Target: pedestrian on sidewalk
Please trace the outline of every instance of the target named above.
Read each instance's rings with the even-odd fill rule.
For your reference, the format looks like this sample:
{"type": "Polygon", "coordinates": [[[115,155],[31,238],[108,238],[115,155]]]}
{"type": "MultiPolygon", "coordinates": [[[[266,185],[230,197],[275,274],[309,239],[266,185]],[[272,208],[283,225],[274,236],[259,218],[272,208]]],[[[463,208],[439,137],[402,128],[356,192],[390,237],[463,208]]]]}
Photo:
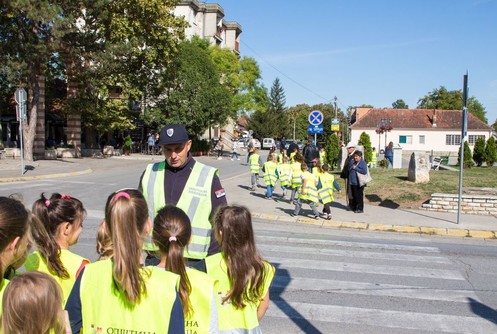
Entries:
{"type": "Polygon", "coordinates": [[[302,184],[302,177],[301,179],[302,171],[302,164],[306,164],[298,150],[294,156],[294,160],[290,163],[291,175],[291,187],[290,204],[295,204],[295,201],[298,195],[298,193],[302,184]]]}
{"type": "Polygon", "coordinates": [[[224,143],[222,137],[221,137],[216,145],[217,153],[217,160],[221,160],[223,155],[224,143]]]}
{"type": "Polygon", "coordinates": [[[249,159],[249,163],[251,178],[251,186],[250,190],[254,191],[256,186],[259,186],[259,180],[258,182],[260,168],[262,167],[262,162],[257,149],[254,149],[254,150],[249,159]]]}
{"type": "Polygon", "coordinates": [[[354,211],[350,206],[352,194],[350,187],[349,180],[349,165],[353,155],[356,151],[355,148],[355,144],[351,142],[349,142],[346,146],[347,152],[347,156],[344,162],[342,170],[340,174],[340,178],[344,179],[345,183],[345,187],[346,191],[345,192],[348,209],[354,211]]]}
{"type": "Polygon", "coordinates": [[[274,152],[268,155],[268,161],[263,164],[262,170],[264,174],[264,179],[266,186],[267,190],[265,198],[268,199],[272,199],[274,187],[278,178],[277,160],[277,156],[274,152]]]}
{"type": "Polygon", "coordinates": [[[336,181],[333,175],[329,173],[329,169],[328,165],[323,165],[320,169],[319,179],[318,186],[318,193],[321,200],[324,206],[323,208],[323,212],[321,217],[330,220],[332,217],[331,208],[331,204],[334,200],[334,192],[340,192],[340,187],[336,181]]]}
{"type": "Polygon", "coordinates": [[[319,218],[319,212],[317,208],[317,204],[319,203],[319,197],[317,189],[318,181],[315,175],[308,171],[307,164],[303,163],[301,164],[302,176],[301,174],[302,182],[302,186],[296,202],[294,211],[291,215],[294,217],[299,215],[303,203],[309,204],[309,205],[313,212],[315,220],[319,218]]]}
{"type": "Polygon", "coordinates": [[[350,206],[351,210],[357,213],[363,213],[364,207],[364,186],[361,186],[359,182],[358,173],[366,175],[367,173],[367,166],[365,162],[362,158],[362,151],[356,151],[353,156],[349,164],[349,182],[352,195],[350,206]]]}
{"type": "Polygon", "coordinates": [[[275,268],[268,262],[264,260],[258,252],[256,246],[250,211],[244,206],[228,206],[220,209],[217,213],[213,223],[216,237],[222,248],[222,253],[205,258],[207,272],[215,281],[216,300],[219,314],[219,333],[260,333],[259,324],[269,306],[270,299],[269,288],[275,274],[275,268]]]}
{"type": "Polygon", "coordinates": [[[148,148],[148,155],[150,155],[154,154],[156,141],[155,135],[150,132],[149,131],[147,140],[148,148]]]}
{"type": "Polygon", "coordinates": [[[231,160],[235,160],[234,159],[236,156],[236,160],[240,160],[238,150],[238,143],[235,138],[234,140],[233,138],[232,143],[232,147],[233,147],[232,151],[231,160]]]}

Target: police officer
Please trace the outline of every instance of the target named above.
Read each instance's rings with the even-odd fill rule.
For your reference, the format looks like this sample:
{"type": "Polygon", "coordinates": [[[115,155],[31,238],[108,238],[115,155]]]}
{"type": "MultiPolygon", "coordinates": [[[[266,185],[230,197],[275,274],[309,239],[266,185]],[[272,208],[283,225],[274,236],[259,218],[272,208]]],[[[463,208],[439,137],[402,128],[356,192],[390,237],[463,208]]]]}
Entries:
{"type": "MultiPolygon", "coordinates": [[[[206,257],[219,252],[219,245],[212,234],[212,226],[210,221],[219,206],[227,205],[225,193],[219,178],[217,169],[203,164],[195,160],[189,153],[192,143],[188,136],[186,128],[179,124],[172,124],[166,126],[161,130],[158,145],[162,147],[165,158],[163,162],[149,164],[142,175],[139,187],[147,201],[149,208],[149,214],[153,222],[156,212],[166,205],[175,205],[187,213],[192,224],[192,240],[185,255],[189,266],[194,266],[206,257]]],[[[145,240],[144,249],[148,251],[154,251],[158,248],[153,244],[150,238],[145,240]]]]}

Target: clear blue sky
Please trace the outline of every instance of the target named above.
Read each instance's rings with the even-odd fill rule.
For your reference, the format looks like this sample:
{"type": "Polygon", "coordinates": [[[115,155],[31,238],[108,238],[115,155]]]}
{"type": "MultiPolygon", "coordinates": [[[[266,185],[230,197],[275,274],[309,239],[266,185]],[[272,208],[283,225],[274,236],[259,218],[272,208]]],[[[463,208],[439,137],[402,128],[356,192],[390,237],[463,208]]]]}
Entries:
{"type": "Polygon", "coordinates": [[[462,89],[464,73],[469,72],[469,93],[484,105],[488,122],[493,123],[497,118],[497,0],[316,0],[312,1],[294,0],[219,0],[206,2],[219,4],[225,11],[225,20],[238,22],[242,26],[241,43],[240,47],[242,55],[255,58],[260,66],[264,84],[269,90],[276,76],[280,79],[286,95],[287,107],[306,102],[310,105],[332,101],[335,95],[338,99],[338,107],[342,109],[363,104],[370,104],[376,107],[389,107],[398,99],[402,99],[412,108],[416,108],[418,99],[443,85],[449,90],[462,89]]]}

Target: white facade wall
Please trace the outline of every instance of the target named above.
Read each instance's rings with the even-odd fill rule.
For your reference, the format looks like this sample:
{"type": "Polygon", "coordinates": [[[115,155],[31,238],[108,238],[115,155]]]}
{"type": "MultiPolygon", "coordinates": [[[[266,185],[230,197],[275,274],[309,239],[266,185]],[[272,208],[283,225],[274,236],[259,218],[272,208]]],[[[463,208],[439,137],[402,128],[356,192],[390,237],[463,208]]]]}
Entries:
{"type": "MultiPolygon", "coordinates": [[[[376,134],[376,129],[352,129],[351,134],[351,142],[358,143],[361,133],[365,132],[370,136],[372,147],[376,147],[378,151],[385,148],[385,135],[386,137],[386,145],[391,141],[396,145],[400,145],[404,151],[445,152],[453,152],[457,154],[461,144],[450,145],[446,145],[446,135],[461,135],[461,130],[429,129],[395,129],[380,135],[376,134]],[[412,143],[400,143],[400,136],[411,136],[412,140],[412,143]],[[424,144],[420,142],[420,136],[424,136],[424,144]]],[[[484,135],[487,141],[491,135],[490,131],[481,130],[477,131],[468,131],[468,139],[470,135],[484,135]]],[[[474,145],[472,143],[468,146],[472,149],[474,145]]]]}

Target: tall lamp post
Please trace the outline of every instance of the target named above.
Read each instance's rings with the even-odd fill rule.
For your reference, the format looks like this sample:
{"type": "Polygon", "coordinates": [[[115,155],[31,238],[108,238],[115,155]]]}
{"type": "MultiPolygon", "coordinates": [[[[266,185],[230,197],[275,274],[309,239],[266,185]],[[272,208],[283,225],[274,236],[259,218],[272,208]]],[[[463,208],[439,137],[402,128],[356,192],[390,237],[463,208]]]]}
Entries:
{"type": "Polygon", "coordinates": [[[385,148],[387,145],[387,132],[390,132],[393,128],[394,127],[390,124],[392,123],[392,119],[390,118],[383,118],[377,123],[377,127],[376,132],[379,136],[378,143],[378,151],[380,151],[380,147],[381,143],[380,140],[381,134],[385,134],[385,148]]]}

